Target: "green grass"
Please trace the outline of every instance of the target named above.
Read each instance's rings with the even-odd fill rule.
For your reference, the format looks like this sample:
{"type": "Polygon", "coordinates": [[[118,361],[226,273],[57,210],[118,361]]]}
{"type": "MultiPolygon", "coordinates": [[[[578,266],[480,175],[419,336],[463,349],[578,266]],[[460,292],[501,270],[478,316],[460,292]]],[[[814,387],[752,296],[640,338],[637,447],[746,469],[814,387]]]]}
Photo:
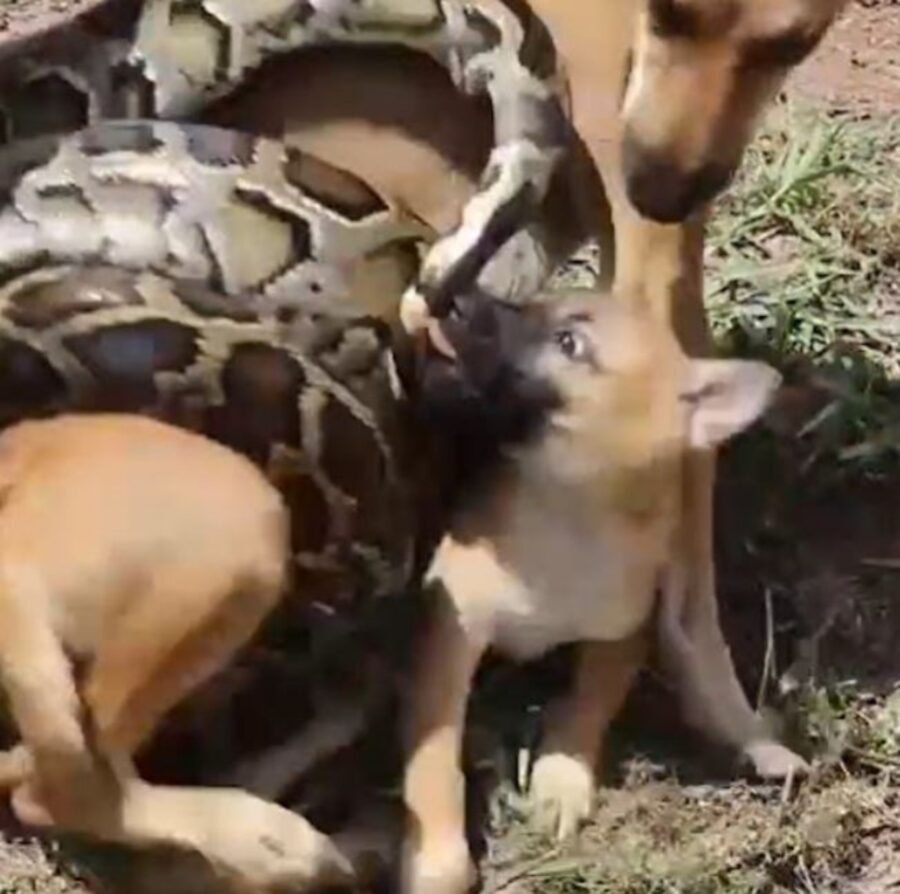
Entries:
{"type": "Polygon", "coordinates": [[[877,701],[839,690],[809,689],[806,719],[812,737],[821,737],[822,748],[811,776],[788,792],[781,787],[740,782],[686,785],[668,768],[650,764],[638,756],[625,763],[625,780],[603,792],[595,816],[577,839],[558,846],[532,830],[516,796],[507,793],[495,810],[495,835],[488,865],[485,894],[742,894],[886,894],[900,884],[900,763],[898,752],[900,695],[877,701]]]}
{"type": "Polygon", "coordinates": [[[671,780],[635,783],[610,792],[578,843],[561,849],[529,840],[531,863],[522,863],[509,853],[505,866],[488,889],[491,894],[509,889],[511,876],[531,894],[786,894],[842,894],[882,841],[865,835],[879,823],[894,821],[884,809],[883,786],[871,779],[833,774],[803,788],[791,800],[784,800],[777,789],[735,784],[727,787],[681,786],[671,780]]]}
{"type": "Polygon", "coordinates": [[[852,474],[894,471],[900,461],[900,126],[900,117],[864,120],[781,104],[776,106],[748,153],[734,186],[718,204],[711,222],[707,256],[707,302],[714,331],[727,351],[763,356],[786,372],[789,380],[819,395],[816,412],[804,420],[798,436],[808,449],[805,461],[811,469],[823,461],[835,471],[852,474]]]}
{"type": "Polygon", "coordinates": [[[711,225],[707,263],[707,299],[714,328],[720,333],[739,327],[766,341],[773,350],[828,358],[845,345],[859,348],[867,358],[893,378],[900,373],[900,119],[870,121],[834,116],[784,105],[777,106],[757,140],[750,146],[737,182],[718,206],[711,225]]]}

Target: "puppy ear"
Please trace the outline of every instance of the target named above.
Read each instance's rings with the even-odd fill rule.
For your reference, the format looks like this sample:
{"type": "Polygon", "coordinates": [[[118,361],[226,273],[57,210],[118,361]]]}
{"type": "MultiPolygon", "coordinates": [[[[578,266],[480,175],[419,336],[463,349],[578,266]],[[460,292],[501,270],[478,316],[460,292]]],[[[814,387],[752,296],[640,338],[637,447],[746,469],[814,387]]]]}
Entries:
{"type": "Polygon", "coordinates": [[[756,421],[769,405],[783,377],[773,368],[763,362],[731,360],[692,360],[690,364],[687,387],[682,399],[690,404],[689,446],[694,449],[709,449],[726,441],[756,421]]]}

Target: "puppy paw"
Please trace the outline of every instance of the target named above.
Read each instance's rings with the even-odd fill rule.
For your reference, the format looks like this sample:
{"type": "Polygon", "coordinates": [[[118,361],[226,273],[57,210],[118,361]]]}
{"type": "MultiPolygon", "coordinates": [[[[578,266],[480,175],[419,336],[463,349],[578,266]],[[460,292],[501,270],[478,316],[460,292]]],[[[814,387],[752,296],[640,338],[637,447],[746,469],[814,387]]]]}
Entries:
{"type": "Polygon", "coordinates": [[[744,748],[744,753],[751,761],[756,772],[760,777],[774,779],[783,779],[790,775],[797,776],[806,775],[810,769],[809,764],[801,757],[789,749],[773,740],[760,740],[751,743],[744,748]]]}
{"type": "Polygon", "coordinates": [[[477,871],[471,859],[466,841],[462,838],[458,840],[446,840],[403,856],[401,894],[466,894],[474,885],[477,879],[477,871]]]}
{"type": "Polygon", "coordinates": [[[355,876],[352,864],[336,847],[329,837],[319,832],[301,817],[272,804],[266,804],[264,811],[259,811],[255,822],[245,827],[240,841],[228,834],[218,841],[215,848],[223,864],[231,864],[237,875],[254,880],[262,889],[277,888],[307,887],[311,885],[345,884],[354,880],[355,876]]]}
{"type": "Polygon", "coordinates": [[[139,780],[129,780],[122,806],[122,824],[139,838],[177,844],[197,850],[220,875],[239,888],[256,891],[287,890],[305,890],[315,885],[346,884],[354,880],[353,867],[331,840],[300,815],[238,789],[224,788],[190,788],[151,785],[139,780]]]}
{"type": "Polygon", "coordinates": [[[562,753],[548,753],[538,758],[533,769],[530,790],[532,819],[539,828],[561,840],[573,835],[593,811],[595,796],[595,779],[591,768],[583,761],[562,753]]]}

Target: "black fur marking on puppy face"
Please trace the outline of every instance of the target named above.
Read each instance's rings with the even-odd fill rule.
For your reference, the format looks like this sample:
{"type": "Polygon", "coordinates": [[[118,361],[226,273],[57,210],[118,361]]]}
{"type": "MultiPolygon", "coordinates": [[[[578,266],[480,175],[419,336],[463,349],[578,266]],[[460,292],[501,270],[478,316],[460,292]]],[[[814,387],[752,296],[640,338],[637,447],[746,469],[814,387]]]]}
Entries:
{"type": "Polygon", "coordinates": [[[552,411],[560,407],[561,396],[548,380],[535,374],[530,361],[537,349],[552,339],[552,329],[544,312],[538,307],[521,308],[477,294],[455,299],[453,312],[440,323],[444,334],[458,355],[453,361],[430,346],[418,357],[414,403],[420,421],[443,443],[451,461],[451,493],[464,489],[470,491],[502,461],[507,450],[540,436],[552,411]]]}

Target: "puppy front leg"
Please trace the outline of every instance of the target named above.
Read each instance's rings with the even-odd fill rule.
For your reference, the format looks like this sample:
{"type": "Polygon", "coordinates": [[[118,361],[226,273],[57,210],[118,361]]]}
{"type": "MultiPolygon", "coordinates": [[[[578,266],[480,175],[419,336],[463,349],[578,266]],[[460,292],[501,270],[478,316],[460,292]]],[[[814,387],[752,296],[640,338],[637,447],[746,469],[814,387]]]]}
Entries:
{"type": "MultiPolygon", "coordinates": [[[[682,503],[675,559],[665,574],[660,620],[660,646],[668,671],[673,673],[688,720],[710,738],[740,749],[751,760],[760,776],[779,777],[807,768],[803,759],[774,741],[751,706],[741,686],[720,626],[716,590],[713,535],[713,503],[715,476],[715,451],[694,451],[686,457],[682,471],[682,503]]],[[[617,218],[617,239],[620,222],[623,233],[617,257],[617,283],[626,297],[646,301],[661,319],[668,319],[685,350],[692,356],[708,355],[711,341],[703,303],[702,262],[704,215],[677,226],[661,226],[625,210],[617,218]]]]}
{"type": "Polygon", "coordinates": [[[780,778],[809,769],[803,759],[773,739],[762,720],[752,709],[737,677],[733,662],[720,625],[715,588],[715,573],[712,538],[712,483],[715,467],[715,454],[698,452],[689,455],[685,468],[683,526],[676,555],[665,581],[659,618],[661,653],[668,670],[675,676],[687,719],[712,738],[738,749],[751,761],[760,776],[780,778]]]}
{"type": "Polygon", "coordinates": [[[595,769],[601,761],[603,740],[611,722],[620,711],[636,677],[644,663],[647,651],[647,630],[642,630],[629,638],[616,642],[587,642],[579,645],[574,689],[552,713],[542,752],[533,769],[530,795],[534,816],[540,826],[560,839],[573,834],[592,811],[596,787],[595,769]]]}
{"type": "Polygon", "coordinates": [[[468,696],[472,679],[487,645],[486,639],[473,637],[463,626],[455,607],[442,592],[427,636],[413,687],[407,731],[409,752],[405,770],[404,793],[410,824],[405,843],[402,871],[402,894],[464,894],[474,882],[475,874],[465,835],[465,781],[461,765],[461,751],[468,696]]]}

